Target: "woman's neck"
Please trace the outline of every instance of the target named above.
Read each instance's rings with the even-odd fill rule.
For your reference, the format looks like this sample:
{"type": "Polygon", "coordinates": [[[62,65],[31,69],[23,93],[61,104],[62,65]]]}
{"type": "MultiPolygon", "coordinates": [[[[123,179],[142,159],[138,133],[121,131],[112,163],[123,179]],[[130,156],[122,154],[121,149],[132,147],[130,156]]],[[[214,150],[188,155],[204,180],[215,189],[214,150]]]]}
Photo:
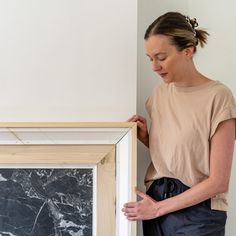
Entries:
{"type": "Polygon", "coordinates": [[[178,87],[191,87],[200,85],[208,82],[212,80],[206,77],[200,73],[194,68],[192,71],[185,71],[184,75],[181,78],[178,82],[174,82],[175,86],[178,87]]]}

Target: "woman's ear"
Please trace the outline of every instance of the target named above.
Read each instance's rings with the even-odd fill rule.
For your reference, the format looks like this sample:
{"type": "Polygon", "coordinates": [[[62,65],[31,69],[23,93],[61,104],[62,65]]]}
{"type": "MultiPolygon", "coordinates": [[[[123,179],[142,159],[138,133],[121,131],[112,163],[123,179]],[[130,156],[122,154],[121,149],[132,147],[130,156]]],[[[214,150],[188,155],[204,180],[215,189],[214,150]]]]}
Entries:
{"type": "Polygon", "coordinates": [[[194,53],[194,46],[191,44],[189,45],[185,48],[185,55],[190,58],[192,58],[194,53]]]}

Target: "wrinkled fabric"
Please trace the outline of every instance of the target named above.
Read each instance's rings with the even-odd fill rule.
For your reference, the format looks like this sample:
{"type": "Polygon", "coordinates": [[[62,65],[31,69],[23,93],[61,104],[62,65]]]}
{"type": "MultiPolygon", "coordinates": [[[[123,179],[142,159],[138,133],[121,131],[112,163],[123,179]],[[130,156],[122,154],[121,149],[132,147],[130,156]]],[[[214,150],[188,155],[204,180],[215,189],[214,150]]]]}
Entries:
{"type": "MultiPolygon", "coordinates": [[[[227,215],[225,211],[213,210],[210,207],[210,199],[198,204],[160,217],[155,219],[143,221],[143,228],[144,236],[225,236],[225,226],[227,215]]],[[[179,180],[171,178],[163,178],[154,181],[146,193],[158,202],[167,198],[175,196],[190,188],[179,181],[179,180]]]]}

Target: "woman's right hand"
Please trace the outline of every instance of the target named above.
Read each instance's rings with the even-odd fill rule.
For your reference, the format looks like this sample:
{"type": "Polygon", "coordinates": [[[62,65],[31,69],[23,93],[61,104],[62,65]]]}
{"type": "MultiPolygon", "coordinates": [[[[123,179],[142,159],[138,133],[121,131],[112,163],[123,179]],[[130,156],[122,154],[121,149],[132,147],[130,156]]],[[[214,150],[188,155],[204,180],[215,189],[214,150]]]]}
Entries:
{"type": "Polygon", "coordinates": [[[146,119],[144,117],[137,115],[135,115],[133,116],[126,121],[131,122],[136,122],[137,124],[137,136],[140,141],[145,145],[148,147],[149,147],[149,136],[148,132],[147,123],[146,119]]]}

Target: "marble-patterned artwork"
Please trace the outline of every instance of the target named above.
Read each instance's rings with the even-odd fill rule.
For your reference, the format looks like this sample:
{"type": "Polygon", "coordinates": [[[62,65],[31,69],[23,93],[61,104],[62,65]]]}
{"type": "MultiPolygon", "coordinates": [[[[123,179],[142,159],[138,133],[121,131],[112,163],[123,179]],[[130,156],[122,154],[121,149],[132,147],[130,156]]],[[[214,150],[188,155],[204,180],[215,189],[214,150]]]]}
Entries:
{"type": "Polygon", "coordinates": [[[0,236],[92,236],[93,197],[93,168],[82,168],[70,169],[72,168],[61,169],[53,168],[49,169],[45,168],[35,169],[0,169],[0,236]]]}

